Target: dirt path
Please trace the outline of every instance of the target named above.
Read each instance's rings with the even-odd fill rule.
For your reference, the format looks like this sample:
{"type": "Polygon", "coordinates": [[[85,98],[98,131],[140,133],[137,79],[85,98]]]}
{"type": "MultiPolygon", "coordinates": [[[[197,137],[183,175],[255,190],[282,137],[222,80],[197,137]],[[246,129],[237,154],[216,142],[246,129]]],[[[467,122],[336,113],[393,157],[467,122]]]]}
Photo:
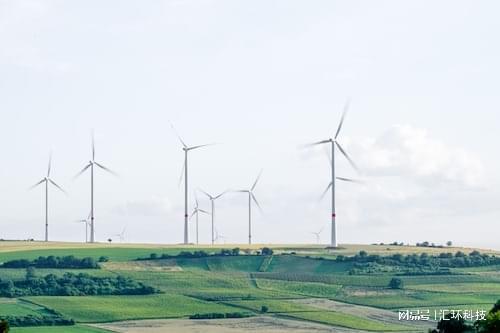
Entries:
{"type": "Polygon", "coordinates": [[[184,333],[258,333],[262,332],[271,333],[363,333],[367,331],[363,331],[341,328],[336,328],[324,325],[299,321],[269,317],[264,316],[239,319],[209,320],[146,320],[117,322],[105,324],[96,324],[92,326],[110,330],[119,333],[163,333],[167,332],[184,333]]]}
{"type": "Polygon", "coordinates": [[[404,325],[426,330],[431,327],[435,326],[435,322],[427,321],[420,322],[414,321],[400,321],[398,317],[398,313],[387,310],[339,302],[331,300],[314,298],[315,299],[298,299],[294,302],[327,310],[335,311],[353,315],[365,318],[398,325],[404,325]]]}

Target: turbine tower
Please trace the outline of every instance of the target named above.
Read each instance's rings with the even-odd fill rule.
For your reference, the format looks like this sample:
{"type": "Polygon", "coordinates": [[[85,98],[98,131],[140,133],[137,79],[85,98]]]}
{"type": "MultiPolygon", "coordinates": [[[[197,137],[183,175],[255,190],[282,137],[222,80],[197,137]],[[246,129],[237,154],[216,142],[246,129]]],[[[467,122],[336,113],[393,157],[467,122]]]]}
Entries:
{"type": "Polygon", "coordinates": [[[215,212],[215,201],[226,193],[228,192],[226,191],[225,191],[220,194],[216,196],[213,196],[206,192],[202,190],[199,190],[203,193],[210,199],[211,203],[211,242],[213,246],[215,242],[215,236],[214,232],[215,232],[214,226],[215,212]]]}
{"type": "Polygon", "coordinates": [[[50,153],[47,172],[46,177],[45,177],[37,183],[29,188],[32,189],[43,183],[45,183],[45,242],[48,242],[48,227],[49,223],[48,214],[48,208],[49,194],[48,190],[49,184],[50,183],[61,191],[66,194],[66,192],[50,178],[51,167],[51,163],[52,157],[50,153]]]}
{"type": "Polygon", "coordinates": [[[325,144],[331,144],[331,157],[330,161],[331,165],[331,181],[323,193],[321,197],[323,197],[328,191],[331,187],[331,247],[338,247],[337,239],[336,218],[335,193],[336,188],[335,181],[338,180],[350,182],[358,182],[352,179],[340,177],[335,177],[335,148],[337,148],[340,152],[347,160],[353,168],[357,171],[359,170],[356,165],[347,153],[342,147],[338,141],[338,137],[344,122],[346,114],[348,110],[349,106],[349,100],[345,106],[340,122],[334,137],[324,140],[308,145],[309,146],[313,146],[325,144]]]}
{"type": "Polygon", "coordinates": [[[194,215],[196,218],[196,243],[198,246],[199,242],[199,213],[209,214],[211,214],[206,211],[202,209],[199,208],[199,204],[198,199],[195,192],[195,207],[189,219],[191,219],[194,215]]]}
{"type": "Polygon", "coordinates": [[[253,184],[251,188],[246,190],[239,190],[235,192],[246,193],[247,193],[248,197],[248,244],[251,245],[252,243],[252,223],[251,225],[252,217],[251,211],[252,203],[252,199],[262,213],[262,209],[257,200],[253,192],[262,174],[262,170],[261,170],[253,184]]]}
{"type": "Polygon", "coordinates": [[[91,189],[90,194],[91,198],[90,223],[91,230],[90,233],[90,243],[95,243],[95,233],[94,202],[94,165],[116,176],[115,172],[104,166],[96,161],[95,160],[95,148],[94,135],[92,132],[92,159],[88,163],[75,177],[76,178],[83,174],[86,170],[90,168],[91,176],[91,189]]]}
{"type": "MultiPolygon", "coordinates": [[[[184,244],[189,244],[188,222],[189,218],[188,213],[188,152],[192,150],[208,146],[213,144],[206,144],[188,147],[182,139],[175,129],[171,123],[171,126],[173,130],[182,145],[182,149],[184,152],[184,162],[183,166],[184,180],[184,197],[185,201],[184,214],[184,244]]],[[[181,174],[181,181],[182,179],[182,172],[181,174]]]]}

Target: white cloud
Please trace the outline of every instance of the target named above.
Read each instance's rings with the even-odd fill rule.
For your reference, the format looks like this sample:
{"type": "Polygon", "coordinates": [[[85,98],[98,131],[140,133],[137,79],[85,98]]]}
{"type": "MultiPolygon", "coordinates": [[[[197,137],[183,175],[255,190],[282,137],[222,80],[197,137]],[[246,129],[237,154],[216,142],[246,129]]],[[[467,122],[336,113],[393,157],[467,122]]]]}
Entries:
{"type": "Polygon", "coordinates": [[[484,170],[481,160],[472,153],[461,148],[449,145],[437,139],[430,137],[426,130],[406,125],[395,125],[386,131],[376,139],[368,139],[362,145],[362,154],[359,154],[363,171],[370,176],[399,176],[424,187],[451,186],[463,189],[471,189],[483,186],[484,176],[484,170]]]}

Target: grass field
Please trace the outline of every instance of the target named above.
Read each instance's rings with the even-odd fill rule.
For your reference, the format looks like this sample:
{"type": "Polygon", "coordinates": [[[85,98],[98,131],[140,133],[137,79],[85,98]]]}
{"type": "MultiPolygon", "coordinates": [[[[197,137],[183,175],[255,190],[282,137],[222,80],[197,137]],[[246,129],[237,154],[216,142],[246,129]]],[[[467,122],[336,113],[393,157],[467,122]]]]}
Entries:
{"type": "Polygon", "coordinates": [[[176,294],[163,294],[159,295],[137,296],[98,296],[76,297],[32,297],[27,300],[54,309],[64,315],[74,319],[79,322],[92,323],[124,320],[131,319],[174,318],[185,317],[195,313],[228,312],[235,312],[234,308],[229,306],[217,303],[204,301],[176,294]]]}
{"type": "MultiPolygon", "coordinates": [[[[500,297],[500,274],[498,265],[479,267],[452,269],[453,275],[400,276],[404,283],[404,290],[392,290],[387,287],[393,275],[386,273],[349,275],[353,263],[330,260],[339,254],[352,255],[363,249],[371,254],[390,255],[397,253],[434,253],[460,251],[469,252],[474,249],[438,248],[420,248],[405,246],[347,245],[338,250],[330,250],[317,246],[274,246],[275,256],[249,256],[190,258],[174,258],[149,261],[135,261],[140,257],[148,257],[151,253],[176,255],[181,251],[203,250],[214,252],[234,245],[207,247],[125,244],[88,244],[21,242],[0,242],[0,262],[15,259],[29,259],[51,255],[60,256],[93,257],[108,256],[110,261],[101,265],[102,269],[85,270],[53,269],[36,269],[37,277],[52,274],[61,275],[67,272],[84,272],[98,277],[122,275],[159,289],[161,294],[138,296],[47,296],[16,298],[0,298],[0,316],[41,316],[51,309],[80,323],[73,327],[15,328],[11,332],[67,332],[71,333],[104,332],[96,328],[81,325],[87,323],[106,323],[130,320],[167,319],[182,323],[184,332],[189,332],[190,325],[179,320],[194,314],[213,313],[252,312],[272,326],[270,318],[301,323],[309,323],[319,330],[334,327],[355,329],[359,331],[424,332],[435,324],[419,325],[383,318],[387,314],[397,310],[414,308],[436,310],[445,309],[489,309],[500,297]],[[265,316],[261,311],[263,305],[269,308],[265,316]]],[[[0,269],[0,280],[23,280],[26,273],[24,269],[0,269]]],[[[258,320],[241,320],[241,325],[235,320],[230,323],[241,332],[256,330],[258,320]]],[[[204,328],[224,331],[224,321],[218,321],[217,325],[204,328]]],[[[251,249],[259,249],[263,245],[254,245],[251,249]]],[[[498,255],[494,251],[480,251],[498,255]]],[[[241,244],[242,249],[250,248],[241,244]]]]}

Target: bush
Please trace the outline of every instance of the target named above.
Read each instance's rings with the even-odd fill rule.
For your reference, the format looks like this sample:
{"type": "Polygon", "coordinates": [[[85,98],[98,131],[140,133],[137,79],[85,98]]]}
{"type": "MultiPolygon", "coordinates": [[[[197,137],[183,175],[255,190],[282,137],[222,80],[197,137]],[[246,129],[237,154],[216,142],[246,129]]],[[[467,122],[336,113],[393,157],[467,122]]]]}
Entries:
{"type": "Polygon", "coordinates": [[[271,248],[265,247],[261,249],[261,255],[266,256],[274,255],[273,254],[273,250],[271,248]]]}
{"type": "Polygon", "coordinates": [[[105,262],[109,262],[109,257],[107,256],[101,256],[100,258],[99,256],[98,262],[100,263],[105,262]]]}
{"type": "Polygon", "coordinates": [[[5,320],[1,320],[0,323],[0,333],[8,333],[10,329],[10,327],[9,322],[5,320]]]}
{"type": "Polygon", "coordinates": [[[392,289],[403,289],[404,285],[403,280],[399,279],[401,278],[395,278],[395,277],[390,280],[388,287],[392,289]]]}
{"type": "Polygon", "coordinates": [[[234,318],[244,318],[254,316],[250,313],[242,312],[235,312],[233,313],[214,313],[196,314],[189,316],[189,319],[215,319],[234,318]]]}
{"type": "Polygon", "coordinates": [[[261,312],[263,313],[267,313],[269,310],[268,306],[263,305],[261,308],[261,312]]]}

